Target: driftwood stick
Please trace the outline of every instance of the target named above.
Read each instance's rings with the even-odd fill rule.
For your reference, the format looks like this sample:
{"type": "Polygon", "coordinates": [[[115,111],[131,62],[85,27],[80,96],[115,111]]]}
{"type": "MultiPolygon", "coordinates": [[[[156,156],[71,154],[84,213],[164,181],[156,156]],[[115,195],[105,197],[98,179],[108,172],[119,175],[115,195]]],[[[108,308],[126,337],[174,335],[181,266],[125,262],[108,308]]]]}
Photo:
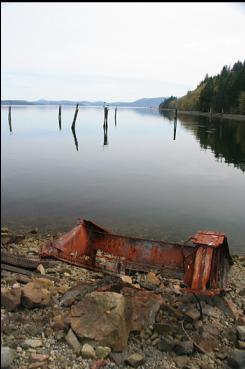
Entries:
{"type": "Polygon", "coordinates": [[[188,339],[192,342],[194,347],[201,353],[206,354],[207,352],[194,341],[189,335],[186,331],[184,327],[184,320],[182,320],[181,324],[183,332],[184,332],[188,339]]]}

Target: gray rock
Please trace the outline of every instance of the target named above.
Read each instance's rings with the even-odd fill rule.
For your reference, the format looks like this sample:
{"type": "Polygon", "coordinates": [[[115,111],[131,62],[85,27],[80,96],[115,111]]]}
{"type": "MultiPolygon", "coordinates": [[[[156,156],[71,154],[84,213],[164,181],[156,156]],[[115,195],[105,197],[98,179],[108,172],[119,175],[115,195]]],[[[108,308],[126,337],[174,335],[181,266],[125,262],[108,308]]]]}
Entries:
{"type": "Polygon", "coordinates": [[[133,367],[137,367],[141,365],[145,362],[145,358],[141,354],[135,353],[133,354],[132,354],[127,358],[125,359],[125,363],[128,364],[133,367]]]}
{"type": "Polygon", "coordinates": [[[72,330],[73,329],[69,329],[69,330],[65,338],[67,343],[70,345],[76,354],[80,354],[81,350],[81,346],[78,340],[78,339],[72,330]]]}
{"type": "Polygon", "coordinates": [[[238,340],[237,345],[238,343],[238,348],[244,350],[245,350],[245,341],[238,340]]]}
{"type": "Polygon", "coordinates": [[[239,338],[241,341],[245,341],[245,326],[237,326],[237,334],[239,338]]]}
{"type": "Polygon", "coordinates": [[[15,356],[15,351],[12,349],[8,347],[1,347],[1,369],[5,369],[10,368],[14,360],[15,356]]]}
{"type": "Polygon", "coordinates": [[[217,319],[221,318],[222,314],[220,310],[216,307],[210,306],[211,305],[206,305],[203,309],[203,314],[213,318],[217,319]]]}
{"type": "Polygon", "coordinates": [[[230,368],[235,369],[244,369],[245,367],[245,351],[239,350],[235,350],[237,351],[233,351],[228,358],[228,361],[227,361],[230,368]]]}
{"type": "Polygon", "coordinates": [[[193,343],[190,341],[182,341],[175,345],[174,350],[177,355],[191,355],[193,351],[193,343]]]}
{"type": "Polygon", "coordinates": [[[158,344],[157,347],[159,351],[164,352],[168,352],[172,351],[175,345],[175,342],[173,341],[171,341],[165,338],[162,338],[158,344]]]}

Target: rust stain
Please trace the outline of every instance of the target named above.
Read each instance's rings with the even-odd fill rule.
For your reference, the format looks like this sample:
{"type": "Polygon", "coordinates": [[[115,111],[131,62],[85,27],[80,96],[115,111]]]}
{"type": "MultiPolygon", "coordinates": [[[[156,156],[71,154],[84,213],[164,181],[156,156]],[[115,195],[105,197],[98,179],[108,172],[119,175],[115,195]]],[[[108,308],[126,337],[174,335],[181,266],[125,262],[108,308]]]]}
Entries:
{"type": "Polygon", "coordinates": [[[224,233],[208,231],[200,231],[191,238],[192,244],[187,246],[180,244],[161,241],[157,241],[128,237],[114,234],[92,222],[87,220],[80,219],[78,225],[59,239],[42,245],[40,253],[40,257],[53,257],[63,261],[90,269],[120,274],[125,273],[129,270],[146,271],[152,269],[158,270],[162,273],[168,272],[170,276],[180,275],[186,287],[182,292],[190,292],[202,295],[213,296],[225,290],[227,272],[232,262],[229,252],[227,239],[224,233]]]}

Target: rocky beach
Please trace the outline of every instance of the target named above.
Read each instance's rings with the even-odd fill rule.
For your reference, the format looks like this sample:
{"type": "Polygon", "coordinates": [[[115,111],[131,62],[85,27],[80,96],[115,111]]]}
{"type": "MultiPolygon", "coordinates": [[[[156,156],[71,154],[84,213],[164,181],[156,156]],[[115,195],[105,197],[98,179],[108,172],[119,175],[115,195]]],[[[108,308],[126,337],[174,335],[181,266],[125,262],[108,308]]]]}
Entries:
{"type": "MultiPolygon", "coordinates": [[[[224,296],[206,297],[197,298],[192,294],[183,294],[181,288],[183,283],[179,280],[167,278],[153,271],[146,273],[133,272],[129,275],[115,276],[96,272],[55,260],[38,265],[35,269],[25,275],[18,272],[9,271],[3,268],[1,272],[1,368],[38,369],[71,369],[128,368],[137,367],[143,369],[214,369],[245,369],[245,257],[233,255],[234,263],[229,273],[227,291],[224,296]]],[[[36,229],[20,234],[15,234],[5,227],[1,231],[2,238],[1,245],[2,252],[33,257],[37,257],[41,245],[46,241],[61,235],[42,234],[36,229]]]]}

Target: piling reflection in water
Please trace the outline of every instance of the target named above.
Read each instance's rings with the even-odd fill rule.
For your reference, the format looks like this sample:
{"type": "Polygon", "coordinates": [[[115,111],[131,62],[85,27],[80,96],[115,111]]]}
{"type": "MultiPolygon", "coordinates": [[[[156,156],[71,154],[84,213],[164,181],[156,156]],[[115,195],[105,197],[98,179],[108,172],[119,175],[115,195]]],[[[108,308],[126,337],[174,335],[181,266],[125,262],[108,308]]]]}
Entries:
{"type": "Polygon", "coordinates": [[[109,109],[106,105],[104,108],[104,120],[103,127],[104,135],[104,139],[103,146],[109,145],[108,144],[108,113],[109,109]]]}
{"type": "Polygon", "coordinates": [[[77,152],[78,150],[78,142],[75,129],[75,126],[72,126],[71,128],[74,139],[75,144],[76,148],[77,152]]]}
{"type": "Polygon", "coordinates": [[[173,140],[176,140],[177,124],[177,115],[174,119],[174,135],[173,140]]]}
{"type": "Polygon", "coordinates": [[[8,118],[9,126],[10,133],[12,133],[12,126],[11,111],[11,106],[9,106],[8,118]]]}
{"type": "Polygon", "coordinates": [[[108,145],[108,125],[107,120],[103,125],[104,136],[104,140],[103,145],[104,146],[108,145]]]}
{"type": "Polygon", "coordinates": [[[59,129],[61,132],[62,127],[61,126],[61,106],[59,106],[58,121],[59,119],[59,129]]]}
{"type": "Polygon", "coordinates": [[[73,135],[76,148],[77,152],[78,150],[78,141],[76,136],[75,125],[77,117],[78,112],[79,108],[78,110],[78,105],[77,103],[76,107],[73,120],[71,128],[73,135]]]}
{"type": "Polygon", "coordinates": [[[115,122],[115,127],[117,124],[117,119],[116,121],[117,117],[117,106],[115,109],[115,114],[114,118],[115,122]]]}

